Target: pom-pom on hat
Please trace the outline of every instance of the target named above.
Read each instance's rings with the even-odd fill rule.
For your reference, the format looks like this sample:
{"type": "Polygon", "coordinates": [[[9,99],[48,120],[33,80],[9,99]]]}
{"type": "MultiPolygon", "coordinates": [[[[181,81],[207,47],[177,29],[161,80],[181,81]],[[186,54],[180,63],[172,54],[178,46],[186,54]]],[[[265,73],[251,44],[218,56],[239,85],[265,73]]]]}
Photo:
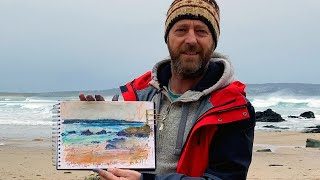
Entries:
{"type": "Polygon", "coordinates": [[[219,38],[220,33],[220,29],[219,25],[220,21],[220,12],[219,7],[215,1],[216,0],[174,0],[169,9],[167,13],[167,18],[165,24],[165,42],[167,43],[168,34],[173,25],[178,21],[184,19],[189,19],[200,20],[204,22],[208,27],[211,32],[211,33],[215,42],[215,46],[216,46],[219,38]]]}

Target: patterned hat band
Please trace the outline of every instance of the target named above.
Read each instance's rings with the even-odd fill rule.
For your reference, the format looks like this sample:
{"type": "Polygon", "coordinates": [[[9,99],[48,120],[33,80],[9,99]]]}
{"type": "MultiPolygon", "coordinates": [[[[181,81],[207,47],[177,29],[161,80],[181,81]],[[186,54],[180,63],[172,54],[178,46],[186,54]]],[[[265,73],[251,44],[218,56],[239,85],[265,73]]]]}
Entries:
{"type": "MultiPolygon", "coordinates": [[[[215,45],[216,47],[220,34],[220,26],[219,28],[220,16],[219,8],[218,6],[214,0],[175,0],[171,5],[167,13],[167,18],[165,24],[165,42],[167,42],[168,34],[173,25],[178,21],[184,19],[202,20],[208,27],[211,32],[214,42],[215,40],[215,45]]],[[[215,46],[214,49],[216,48],[215,46]]]]}

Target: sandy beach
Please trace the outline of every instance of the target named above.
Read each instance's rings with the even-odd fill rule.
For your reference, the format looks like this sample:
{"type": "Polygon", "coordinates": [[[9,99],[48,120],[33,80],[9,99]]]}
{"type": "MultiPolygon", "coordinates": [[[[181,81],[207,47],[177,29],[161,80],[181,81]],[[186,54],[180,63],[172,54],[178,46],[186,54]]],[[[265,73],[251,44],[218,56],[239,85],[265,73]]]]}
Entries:
{"type": "MultiPolygon", "coordinates": [[[[305,148],[306,140],[307,138],[311,138],[320,140],[320,134],[307,134],[295,132],[261,132],[257,131],[255,137],[253,159],[248,175],[248,179],[320,179],[320,148],[305,148]],[[272,152],[255,152],[261,149],[271,149],[272,152]]],[[[25,140],[11,140],[9,139],[1,140],[0,145],[0,180],[15,179],[83,179],[93,172],[87,171],[57,171],[52,164],[51,140],[40,138],[39,139],[25,140]]]]}

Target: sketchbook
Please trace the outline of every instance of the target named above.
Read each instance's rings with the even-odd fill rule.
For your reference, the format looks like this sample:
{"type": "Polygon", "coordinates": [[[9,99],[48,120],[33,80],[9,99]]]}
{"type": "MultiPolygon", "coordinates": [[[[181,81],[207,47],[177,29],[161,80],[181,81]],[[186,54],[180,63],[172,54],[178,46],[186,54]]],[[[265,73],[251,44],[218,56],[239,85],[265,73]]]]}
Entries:
{"type": "Polygon", "coordinates": [[[64,101],[54,106],[53,113],[54,113],[53,134],[52,138],[54,153],[53,160],[57,170],[86,169],[100,168],[104,169],[114,167],[127,169],[144,170],[155,170],[155,144],[154,111],[154,103],[143,101],[96,101],[92,102],[74,101],[64,101]]]}

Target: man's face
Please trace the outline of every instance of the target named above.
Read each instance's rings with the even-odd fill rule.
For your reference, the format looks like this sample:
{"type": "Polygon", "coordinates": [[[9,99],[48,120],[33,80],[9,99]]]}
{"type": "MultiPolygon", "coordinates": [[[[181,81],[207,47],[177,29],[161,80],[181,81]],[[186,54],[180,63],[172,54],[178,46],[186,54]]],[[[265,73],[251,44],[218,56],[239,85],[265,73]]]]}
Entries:
{"type": "Polygon", "coordinates": [[[184,79],[192,79],[200,77],[203,75],[207,68],[208,63],[213,50],[214,44],[212,36],[210,31],[206,24],[199,20],[180,20],[174,24],[170,31],[168,35],[168,47],[172,62],[172,69],[174,73],[180,76],[184,79]]]}

